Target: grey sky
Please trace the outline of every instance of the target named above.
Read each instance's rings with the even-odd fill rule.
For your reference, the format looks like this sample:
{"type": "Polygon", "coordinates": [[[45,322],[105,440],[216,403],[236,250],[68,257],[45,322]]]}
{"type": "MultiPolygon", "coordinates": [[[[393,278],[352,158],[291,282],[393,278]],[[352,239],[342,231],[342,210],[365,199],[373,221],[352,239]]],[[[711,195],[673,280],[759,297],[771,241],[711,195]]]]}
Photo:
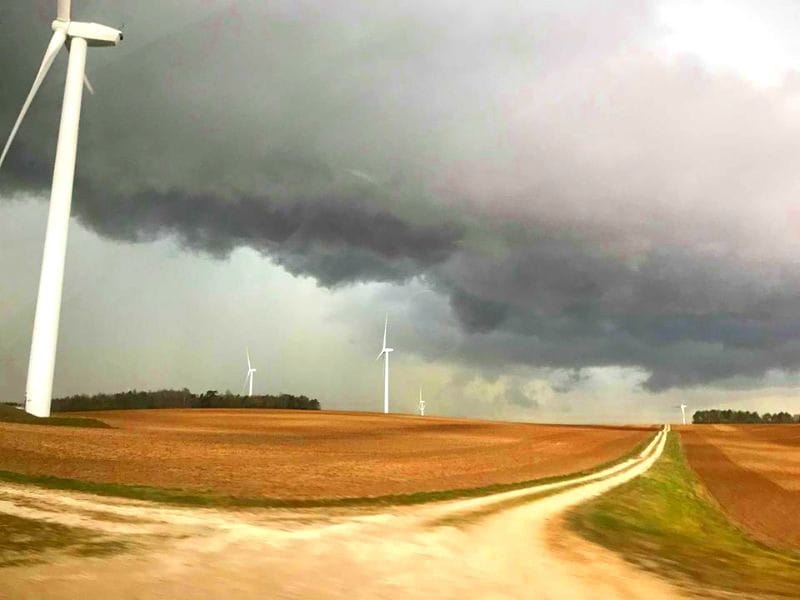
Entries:
{"type": "MultiPolygon", "coordinates": [[[[745,402],[800,410],[793,390],[800,361],[798,155],[800,148],[800,89],[796,73],[800,16],[791,3],[596,1],[558,3],[367,2],[76,2],[80,17],[126,27],[123,47],[90,51],[87,69],[98,92],[84,103],[56,392],[182,386],[236,390],[245,343],[259,355],[263,391],[288,391],[318,396],[327,407],[379,409],[379,370],[373,363],[384,311],[391,314],[398,406],[411,411],[417,386],[431,387],[430,412],[555,420],[661,419],[684,397],[699,405],[745,402]],[[749,38],[755,50],[743,54],[737,41],[749,38]]],[[[60,60],[36,102],[0,177],[2,354],[0,393],[13,398],[22,393],[64,68],[60,60]]],[[[12,3],[0,10],[0,123],[12,124],[48,40],[49,1],[12,3]]]]}

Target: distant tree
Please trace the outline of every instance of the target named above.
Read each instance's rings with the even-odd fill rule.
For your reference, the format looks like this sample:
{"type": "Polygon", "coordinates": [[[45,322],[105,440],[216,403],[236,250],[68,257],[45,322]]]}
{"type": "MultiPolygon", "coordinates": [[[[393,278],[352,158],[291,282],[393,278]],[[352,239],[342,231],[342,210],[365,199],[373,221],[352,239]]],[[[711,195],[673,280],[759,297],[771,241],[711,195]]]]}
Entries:
{"type": "Polygon", "coordinates": [[[260,396],[245,396],[235,395],[227,392],[222,397],[214,390],[208,390],[202,395],[195,395],[185,388],[179,391],[173,390],[143,391],[131,390],[114,394],[79,395],[54,399],[52,406],[53,410],[62,412],[75,411],[154,408],[270,408],[310,410],[320,410],[320,401],[304,396],[294,396],[287,394],[275,396],[264,395],[260,396]]]}
{"type": "Polygon", "coordinates": [[[775,414],[769,413],[765,413],[761,415],[754,411],[735,411],[728,409],[724,410],[714,409],[700,410],[695,412],[692,418],[692,422],[698,424],[758,424],[762,423],[777,424],[781,424],[800,423],[800,416],[796,415],[794,416],[784,411],[775,414]]]}

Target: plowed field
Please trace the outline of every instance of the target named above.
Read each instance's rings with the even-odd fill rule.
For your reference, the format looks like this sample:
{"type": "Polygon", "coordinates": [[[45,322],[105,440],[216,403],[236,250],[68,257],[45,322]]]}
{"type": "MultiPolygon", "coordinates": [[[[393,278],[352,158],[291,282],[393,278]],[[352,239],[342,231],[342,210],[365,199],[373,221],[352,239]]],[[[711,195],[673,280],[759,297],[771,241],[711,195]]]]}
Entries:
{"type": "Polygon", "coordinates": [[[785,546],[800,547],[800,425],[693,425],[681,428],[681,435],[689,462],[710,492],[734,520],[759,539],[785,546]]]}
{"type": "Polygon", "coordinates": [[[154,410],[81,413],[107,422],[115,429],[79,429],[0,423],[0,470],[36,475],[48,475],[106,483],[135,484],[213,492],[245,497],[312,498],[371,496],[476,487],[500,483],[511,483],[578,472],[618,458],[652,436],[655,429],[544,425],[357,413],[251,410],[192,410],[154,410]]]}

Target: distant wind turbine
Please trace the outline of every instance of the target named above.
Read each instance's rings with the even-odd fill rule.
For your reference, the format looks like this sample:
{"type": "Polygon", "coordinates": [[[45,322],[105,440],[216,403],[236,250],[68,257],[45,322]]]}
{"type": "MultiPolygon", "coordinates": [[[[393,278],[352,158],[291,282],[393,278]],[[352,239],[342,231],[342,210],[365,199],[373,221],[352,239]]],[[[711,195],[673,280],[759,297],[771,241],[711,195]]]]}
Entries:
{"type": "Polygon", "coordinates": [[[48,218],[34,323],[26,388],[26,411],[36,416],[47,417],[50,413],[68,231],[76,159],[83,86],[92,89],[85,74],[87,46],[116,46],[122,39],[122,33],[115,29],[94,23],[70,21],[71,0],[58,0],[56,17],[51,26],[53,33],[34,81],[0,157],[0,167],[4,161],[13,140],[37,92],[60,50],[66,47],[69,55],[52,183],[48,218]]]}
{"type": "Polygon", "coordinates": [[[394,349],[387,347],[388,315],[387,313],[385,324],[382,348],[376,359],[377,362],[383,355],[385,357],[384,374],[384,413],[389,414],[389,354],[394,349]]]}
{"type": "Polygon", "coordinates": [[[686,425],[686,415],[685,410],[687,406],[684,402],[679,405],[675,407],[681,409],[682,417],[682,421],[683,425],[686,425]]]}
{"type": "Polygon", "coordinates": [[[256,371],[252,366],[248,348],[246,349],[247,361],[248,370],[245,378],[242,390],[244,391],[248,386],[249,382],[249,391],[248,395],[253,397],[253,376],[256,371]]]}
{"type": "Polygon", "coordinates": [[[422,396],[422,387],[420,387],[419,394],[419,406],[420,416],[425,416],[425,408],[426,404],[422,396]]]}

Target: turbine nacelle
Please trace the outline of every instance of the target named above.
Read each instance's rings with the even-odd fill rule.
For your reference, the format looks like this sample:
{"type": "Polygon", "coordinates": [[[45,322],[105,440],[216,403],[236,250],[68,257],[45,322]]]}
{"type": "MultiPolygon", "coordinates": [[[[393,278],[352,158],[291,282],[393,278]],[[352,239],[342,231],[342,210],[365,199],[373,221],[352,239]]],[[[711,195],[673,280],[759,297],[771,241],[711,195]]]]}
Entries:
{"type": "Polygon", "coordinates": [[[65,21],[57,19],[52,24],[52,28],[54,32],[62,32],[68,37],[78,37],[86,40],[88,46],[100,47],[103,46],[116,46],[123,38],[122,32],[111,27],[95,23],[91,23],[72,21],[65,21]]]}

